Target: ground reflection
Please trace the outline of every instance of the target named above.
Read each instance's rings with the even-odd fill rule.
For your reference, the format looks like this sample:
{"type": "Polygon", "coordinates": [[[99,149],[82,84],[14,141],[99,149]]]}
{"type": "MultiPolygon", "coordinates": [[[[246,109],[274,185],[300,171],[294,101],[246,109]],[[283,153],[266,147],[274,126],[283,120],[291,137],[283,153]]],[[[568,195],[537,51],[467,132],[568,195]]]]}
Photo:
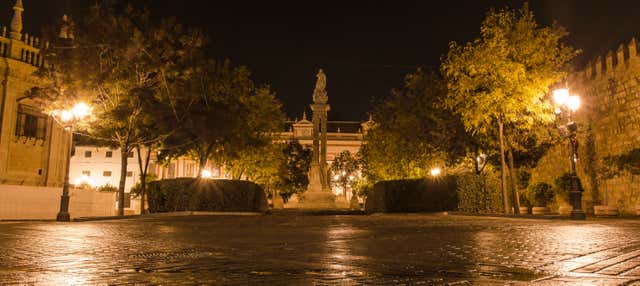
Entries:
{"type": "Polygon", "coordinates": [[[97,278],[100,272],[95,270],[95,262],[98,258],[94,256],[97,249],[104,246],[100,244],[100,238],[104,234],[97,224],[50,224],[41,226],[35,230],[31,229],[25,230],[31,233],[23,235],[21,240],[15,242],[23,246],[30,245],[35,250],[42,244],[46,245],[46,255],[32,255],[24,263],[43,271],[29,274],[29,281],[41,285],[89,285],[93,279],[97,278]]]}
{"type": "Polygon", "coordinates": [[[348,277],[361,276],[365,273],[355,265],[354,266],[356,258],[353,254],[354,240],[356,239],[356,235],[361,235],[364,231],[355,228],[349,224],[330,225],[326,232],[323,248],[323,256],[321,260],[323,264],[323,268],[327,269],[330,273],[329,274],[337,278],[349,279],[348,277]]]}

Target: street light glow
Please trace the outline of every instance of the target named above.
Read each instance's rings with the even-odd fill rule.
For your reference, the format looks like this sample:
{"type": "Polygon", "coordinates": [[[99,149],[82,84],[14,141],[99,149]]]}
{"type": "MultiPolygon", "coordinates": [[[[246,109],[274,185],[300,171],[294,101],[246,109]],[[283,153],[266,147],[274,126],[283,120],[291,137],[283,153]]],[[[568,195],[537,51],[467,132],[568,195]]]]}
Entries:
{"type": "Polygon", "coordinates": [[[76,119],[80,120],[87,116],[91,114],[91,109],[86,103],[80,102],[76,104],[75,104],[72,109],[71,111],[75,117],[76,119]]]}
{"type": "Polygon", "coordinates": [[[201,177],[204,178],[211,178],[212,176],[212,175],[211,171],[205,169],[201,171],[201,177]]]}
{"type": "Polygon", "coordinates": [[[64,110],[60,112],[60,119],[64,122],[68,122],[72,120],[73,118],[73,114],[72,112],[67,110],[64,110]]]}
{"type": "Polygon", "coordinates": [[[566,103],[569,97],[569,90],[567,89],[555,89],[553,93],[554,100],[558,105],[562,105],[566,103]]]}
{"type": "Polygon", "coordinates": [[[574,96],[569,96],[566,102],[566,103],[570,110],[575,112],[580,106],[580,97],[576,95],[572,95],[574,96]]]}
{"type": "Polygon", "coordinates": [[[436,168],[431,169],[430,172],[431,176],[435,177],[440,175],[441,173],[441,169],[436,167],[436,168]]]}

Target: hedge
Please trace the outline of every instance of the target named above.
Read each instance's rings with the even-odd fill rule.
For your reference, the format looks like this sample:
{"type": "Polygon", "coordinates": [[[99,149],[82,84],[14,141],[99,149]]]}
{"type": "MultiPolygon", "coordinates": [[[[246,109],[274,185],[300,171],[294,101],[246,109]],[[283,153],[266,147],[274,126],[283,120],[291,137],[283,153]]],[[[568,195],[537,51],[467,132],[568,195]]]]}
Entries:
{"type": "Polygon", "coordinates": [[[476,174],[472,172],[457,174],[458,211],[480,213],[499,213],[503,212],[504,208],[502,199],[501,184],[500,178],[498,173],[491,171],[486,171],[481,174],[476,174]]]}
{"type": "Polygon", "coordinates": [[[370,194],[368,194],[365,205],[365,210],[367,213],[386,212],[434,212],[456,210],[457,206],[456,177],[452,176],[422,179],[400,180],[382,181],[375,184],[370,194]]]}
{"type": "Polygon", "coordinates": [[[161,212],[182,211],[235,211],[266,212],[268,209],[265,193],[262,188],[253,182],[236,180],[216,180],[189,178],[178,178],[150,182],[149,186],[148,196],[149,211],[153,213],[161,212]]]}

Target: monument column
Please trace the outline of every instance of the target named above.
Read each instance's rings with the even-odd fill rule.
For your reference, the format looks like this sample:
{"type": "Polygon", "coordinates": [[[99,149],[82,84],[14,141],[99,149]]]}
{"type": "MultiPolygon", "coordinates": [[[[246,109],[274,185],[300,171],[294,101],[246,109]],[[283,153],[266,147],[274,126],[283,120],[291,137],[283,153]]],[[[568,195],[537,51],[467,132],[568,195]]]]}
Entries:
{"type": "Polygon", "coordinates": [[[328,167],[326,157],[327,159],[327,113],[330,108],[329,104],[324,104],[323,109],[320,115],[321,126],[321,133],[320,131],[321,136],[320,140],[321,145],[320,154],[320,161],[322,181],[322,191],[330,192],[329,180],[328,175],[328,167]]]}
{"type": "Polygon", "coordinates": [[[309,184],[299,203],[299,208],[335,208],[335,197],[330,191],[327,171],[328,171],[326,160],[327,144],[327,112],[330,108],[327,103],[328,99],[326,88],[326,76],[321,68],[317,75],[316,85],[313,94],[313,104],[310,105],[313,112],[313,145],[311,165],[309,172],[309,184]]]}

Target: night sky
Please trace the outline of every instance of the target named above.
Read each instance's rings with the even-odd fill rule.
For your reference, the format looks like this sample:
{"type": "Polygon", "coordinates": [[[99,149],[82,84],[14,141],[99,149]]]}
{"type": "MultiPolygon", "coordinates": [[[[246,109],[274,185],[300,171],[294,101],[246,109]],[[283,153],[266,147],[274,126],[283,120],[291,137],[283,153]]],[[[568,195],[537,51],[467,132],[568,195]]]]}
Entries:
{"type": "MultiPolygon", "coordinates": [[[[224,1],[198,0],[133,0],[135,4],[148,6],[156,17],[174,16],[186,25],[204,28],[212,37],[214,54],[218,57],[230,58],[234,64],[249,66],[257,82],[271,85],[285,106],[285,110],[290,118],[300,117],[310,103],[317,69],[324,68],[327,74],[329,99],[332,109],[329,114],[329,120],[363,120],[372,103],[388,95],[391,89],[402,85],[404,75],[413,71],[418,67],[437,67],[450,41],[466,42],[478,36],[480,22],[490,7],[520,7],[523,1],[483,1],[479,0],[415,1],[224,1]]],[[[530,5],[540,23],[549,24],[555,20],[571,32],[567,42],[584,51],[577,63],[614,48],[640,33],[640,17],[635,16],[640,9],[640,1],[534,0],[530,5]]],[[[23,16],[26,33],[39,34],[43,26],[55,23],[64,12],[71,10],[71,14],[82,13],[93,0],[23,0],[25,8],[23,16]]],[[[10,22],[12,0],[0,4],[0,15],[4,26],[10,22]]]]}

